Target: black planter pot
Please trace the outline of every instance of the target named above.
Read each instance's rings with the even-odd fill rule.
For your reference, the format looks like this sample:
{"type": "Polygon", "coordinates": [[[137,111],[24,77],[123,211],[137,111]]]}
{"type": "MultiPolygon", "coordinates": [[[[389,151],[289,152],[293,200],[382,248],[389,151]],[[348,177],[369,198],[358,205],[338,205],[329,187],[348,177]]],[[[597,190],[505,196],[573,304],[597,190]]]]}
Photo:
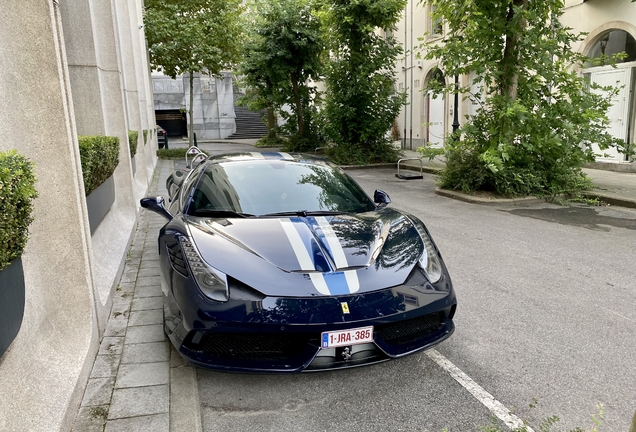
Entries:
{"type": "Polygon", "coordinates": [[[21,258],[12,261],[9,266],[0,271],[0,357],[5,353],[17,335],[20,329],[24,315],[25,297],[25,288],[23,270],[21,258]]]}
{"type": "Polygon", "coordinates": [[[113,176],[111,176],[101,185],[94,190],[86,199],[91,234],[93,234],[110,209],[115,200],[115,188],[113,176]]]}

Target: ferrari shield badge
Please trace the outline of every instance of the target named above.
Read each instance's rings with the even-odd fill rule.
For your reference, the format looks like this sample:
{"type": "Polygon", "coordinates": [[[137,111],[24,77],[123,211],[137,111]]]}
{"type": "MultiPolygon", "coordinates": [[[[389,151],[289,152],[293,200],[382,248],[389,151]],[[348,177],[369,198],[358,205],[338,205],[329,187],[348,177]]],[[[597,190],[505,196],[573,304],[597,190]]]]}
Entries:
{"type": "Polygon", "coordinates": [[[347,302],[341,302],[341,307],[344,315],[345,314],[349,314],[350,312],[349,307],[347,302]]]}

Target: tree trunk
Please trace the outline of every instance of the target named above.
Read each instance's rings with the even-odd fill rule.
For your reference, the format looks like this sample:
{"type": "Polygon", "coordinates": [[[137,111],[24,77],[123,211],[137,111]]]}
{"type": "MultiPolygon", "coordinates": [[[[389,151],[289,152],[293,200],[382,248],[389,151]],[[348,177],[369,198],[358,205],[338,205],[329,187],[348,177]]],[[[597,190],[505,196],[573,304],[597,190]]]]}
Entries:
{"type": "Polygon", "coordinates": [[[188,109],[189,117],[189,147],[193,147],[193,139],[194,135],[193,124],[193,103],[194,99],[193,92],[193,72],[190,72],[190,77],[189,84],[190,90],[189,111],[188,109]]]}
{"type": "Polygon", "coordinates": [[[268,122],[267,126],[268,130],[268,139],[272,139],[276,138],[275,123],[275,117],[273,108],[270,104],[267,109],[267,118],[268,122]]]}
{"type": "Polygon", "coordinates": [[[523,6],[525,9],[528,5],[528,0],[514,0],[509,3],[508,13],[506,18],[507,24],[507,30],[503,57],[501,62],[502,68],[502,77],[500,91],[500,95],[510,97],[513,101],[517,101],[518,91],[518,85],[519,75],[515,68],[518,61],[518,46],[522,33],[525,29],[526,25],[525,19],[521,21],[519,31],[511,28],[515,13],[513,8],[523,6]]]}
{"type": "Polygon", "coordinates": [[[298,77],[296,73],[292,73],[291,77],[292,81],[292,85],[294,97],[296,105],[296,109],[298,128],[298,134],[300,137],[304,136],[304,122],[302,106],[301,100],[299,92],[298,77]]]}

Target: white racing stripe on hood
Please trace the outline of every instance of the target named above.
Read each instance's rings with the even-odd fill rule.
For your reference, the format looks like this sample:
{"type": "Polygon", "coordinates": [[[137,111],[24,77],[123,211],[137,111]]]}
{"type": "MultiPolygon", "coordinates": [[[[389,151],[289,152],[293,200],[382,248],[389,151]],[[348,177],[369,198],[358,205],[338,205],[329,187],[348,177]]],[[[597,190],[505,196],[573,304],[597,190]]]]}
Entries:
{"type": "Polygon", "coordinates": [[[329,247],[335,264],[337,269],[346,268],[349,266],[342,246],[336,234],[330,224],[325,217],[315,217],[316,221],[321,229],[329,247]]]}
{"type": "MultiPolygon", "coordinates": [[[[359,289],[359,282],[356,270],[349,270],[342,272],[331,273],[328,281],[323,273],[316,272],[314,263],[294,223],[289,219],[279,219],[285,233],[291,245],[302,271],[307,271],[314,286],[320,294],[325,295],[343,294],[341,285],[334,279],[339,274],[344,276],[349,293],[356,293],[359,289]]],[[[346,256],[338,238],[325,217],[316,218],[334,258],[334,262],[338,268],[348,268],[346,256]]]]}
{"type": "Polygon", "coordinates": [[[331,292],[330,292],[323,275],[322,273],[310,273],[309,275],[312,282],[317,291],[321,294],[326,295],[331,295],[331,292]]]}
{"type": "Polygon", "coordinates": [[[346,278],[350,293],[354,293],[358,291],[360,286],[359,285],[359,281],[356,270],[350,270],[344,272],[345,278],[346,278]]]}
{"type": "Polygon", "coordinates": [[[265,158],[261,153],[255,152],[250,152],[250,153],[254,158],[259,159],[265,159],[265,158]]]}
{"type": "Polygon", "coordinates": [[[293,249],[295,255],[298,260],[301,270],[306,271],[315,271],[315,267],[313,261],[308,252],[299,234],[290,219],[279,219],[282,226],[293,249]]]}

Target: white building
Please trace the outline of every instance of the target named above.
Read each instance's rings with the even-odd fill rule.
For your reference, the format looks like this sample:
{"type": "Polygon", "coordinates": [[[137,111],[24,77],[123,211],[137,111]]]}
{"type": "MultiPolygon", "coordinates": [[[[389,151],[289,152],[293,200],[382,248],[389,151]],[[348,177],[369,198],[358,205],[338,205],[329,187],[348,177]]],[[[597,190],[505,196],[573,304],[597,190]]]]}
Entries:
{"type": "MultiPolygon", "coordinates": [[[[634,145],[636,117],[635,99],[636,73],[636,5],[628,0],[566,0],[561,22],[575,32],[588,32],[587,37],[572,48],[595,58],[602,52],[608,55],[625,51],[629,57],[615,67],[598,67],[581,70],[581,74],[588,74],[592,81],[605,85],[616,85],[623,86],[608,114],[610,121],[609,131],[614,136],[634,145]]],[[[420,60],[410,54],[397,65],[397,89],[407,91],[409,105],[403,108],[398,120],[404,147],[414,149],[426,143],[434,147],[444,146],[445,137],[452,131],[454,106],[452,95],[434,97],[430,92],[423,91],[430,80],[440,80],[449,84],[454,77],[444,76],[434,60],[420,60]]],[[[427,43],[441,43],[446,30],[443,24],[431,21],[430,6],[415,0],[410,0],[394,35],[408,52],[422,42],[417,40],[428,32],[427,43]]],[[[614,164],[610,168],[636,171],[636,165],[614,150],[608,152],[608,157],[598,158],[598,162],[614,164]]],[[[463,123],[465,116],[473,113],[475,108],[469,100],[462,100],[460,96],[458,105],[459,123],[463,123]]],[[[462,85],[468,85],[472,77],[463,76],[459,79],[462,85]]]]}

